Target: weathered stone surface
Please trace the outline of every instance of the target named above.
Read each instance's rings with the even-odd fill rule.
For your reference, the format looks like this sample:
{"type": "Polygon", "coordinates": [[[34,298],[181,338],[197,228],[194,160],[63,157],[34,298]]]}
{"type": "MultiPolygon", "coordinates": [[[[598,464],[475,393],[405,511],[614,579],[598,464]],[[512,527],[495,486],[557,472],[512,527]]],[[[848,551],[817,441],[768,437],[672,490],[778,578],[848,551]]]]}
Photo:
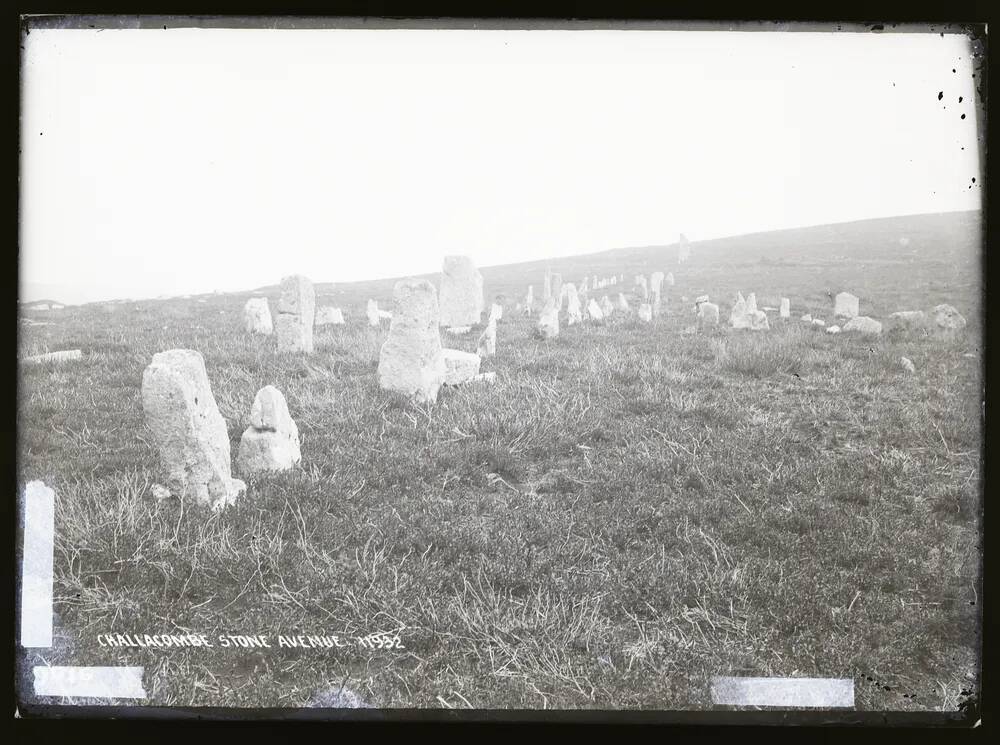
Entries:
{"type": "Polygon", "coordinates": [[[616,300],[615,305],[615,310],[622,312],[628,312],[630,308],[628,301],[623,293],[619,293],[616,300]]]}
{"type": "Polygon", "coordinates": [[[333,307],[325,306],[317,309],[315,317],[315,326],[330,325],[344,325],[345,321],[341,309],[333,307]]]}
{"type": "Polygon", "coordinates": [[[393,314],[387,339],[381,347],[378,368],[379,383],[382,388],[410,395],[420,402],[432,402],[436,400],[440,387],[444,382],[447,370],[442,348],[439,328],[440,312],[437,301],[437,291],[431,283],[425,280],[407,279],[396,283],[393,293],[393,314]]]}
{"type": "Polygon", "coordinates": [[[750,322],[750,329],[754,331],[769,330],[770,327],[768,318],[765,312],[760,310],[756,310],[748,314],[750,322]]]}
{"type": "Polygon", "coordinates": [[[155,354],[143,374],[141,395],[146,424],[152,432],[168,488],[181,498],[194,498],[198,503],[220,508],[235,502],[245,488],[245,483],[231,477],[230,445],[227,427],[212,394],[202,355],[194,350],[176,349],[155,354]]]}
{"type": "Polygon", "coordinates": [[[882,324],[876,320],[866,316],[854,316],[843,325],[843,332],[858,332],[864,335],[872,336],[882,334],[882,324]]]}
{"type": "Polygon", "coordinates": [[[366,317],[370,326],[379,327],[381,322],[381,316],[378,307],[377,301],[373,299],[368,299],[366,306],[366,317]]]}
{"type": "Polygon", "coordinates": [[[482,276],[469,257],[453,255],[444,257],[441,280],[440,308],[441,312],[441,326],[456,326],[475,325],[481,323],[481,315],[484,309],[483,282],[482,276]]]}
{"type": "Polygon", "coordinates": [[[698,313],[698,321],[700,326],[711,326],[718,325],[720,318],[720,313],[719,306],[713,303],[705,301],[697,305],[698,313]]]}
{"type": "Polygon", "coordinates": [[[300,275],[287,276],[281,280],[281,293],[278,304],[278,313],[275,325],[278,350],[282,352],[300,352],[311,353],[313,349],[313,331],[315,311],[315,292],[310,279],[300,275]]]}
{"type": "Polygon", "coordinates": [[[909,358],[905,357],[900,357],[900,363],[904,370],[909,373],[914,374],[916,371],[914,364],[909,358]]]}
{"type": "Polygon", "coordinates": [[[746,302],[741,293],[739,293],[738,298],[731,311],[729,321],[732,328],[737,329],[747,329],[751,327],[751,319],[748,311],[746,302]]]}
{"type": "Polygon", "coordinates": [[[582,309],[578,292],[573,283],[566,283],[563,288],[566,297],[567,319],[567,325],[573,325],[582,321],[582,309]]]}
{"type": "Polygon", "coordinates": [[[536,333],[543,338],[553,338],[559,335],[559,327],[558,310],[553,300],[550,300],[540,314],[536,327],[536,333]]]}
{"type": "Polygon", "coordinates": [[[691,252],[689,241],[682,233],[680,236],[678,247],[678,263],[684,263],[690,258],[691,252]]]}
{"type": "Polygon", "coordinates": [[[283,394],[275,387],[269,385],[259,390],[252,405],[250,426],[243,432],[237,456],[237,465],[241,473],[247,475],[269,471],[281,471],[290,469],[300,462],[301,456],[297,426],[291,417],[283,394]]]}
{"type": "Polygon", "coordinates": [[[446,372],[444,382],[449,385],[458,385],[471,381],[479,372],[481,359],[479,355],[459,350],[445,348],[443,352],[446,368],[446,372]]]}
{"type": "Polygon", "coordinates": [[[709,302],[711,296],[704,294],[695,298],[694,302],[696,313],[699,306],[703,303],[709,302]]]}
{"type": "Polygon", "coordinates": [[[841,292],[836,295],[835,299],[834,316],[840,318],[852,318],[859,315],[859,298],[851,293],[845,292],[841,292]]]}
{"type": "Polygon", "coordinates": [[[273,332],[273,324],[267,298],[261,297],[249,298],[243,308],[244,325],[247,332],[270,336],[273,332]]]}
{"type": "Polygon", "coordinates": [[[787,298],[781,298],[780,305],[779,314],[780,318],[790,318],[790,300],[787,298]]]}
{"type": "Polygon", "coordinates": [[[651,322],[652,318],[652,306],[646,302],[639,305],[637,313],[639,320],[646,322],[651,322]]]}
{"type": "Polygon", "coordinates": [[[480,357],[495,355],[496,350],[496,320],[492,318],[479,338],[477,346],[477,352],[480,357]]]}
{"type": "Polygon", "coordinates": [[[948,330],[958,330],[964,328],[967,323],[965,318],[953,306],[946,304],[942,304],[934,307],[931,311],[932,316],[935,324],[938,328],[948,330]]]}
{"type": "Polygon", "coordinates": [[[38,364],[50,362],[57,363],[63,363],[78,360],[82,358],[82,351],[78,349],[73,350],[67,350],[45,353],[22,358],[21,362],[28,364],[38,364]]]}
{"type": "Polygon", "coordinates": [[[587,313],[590,320],[597,321],[603,320],[604,314],[596,300],[595,301],[592,297],[587,304],[587,313]]]}

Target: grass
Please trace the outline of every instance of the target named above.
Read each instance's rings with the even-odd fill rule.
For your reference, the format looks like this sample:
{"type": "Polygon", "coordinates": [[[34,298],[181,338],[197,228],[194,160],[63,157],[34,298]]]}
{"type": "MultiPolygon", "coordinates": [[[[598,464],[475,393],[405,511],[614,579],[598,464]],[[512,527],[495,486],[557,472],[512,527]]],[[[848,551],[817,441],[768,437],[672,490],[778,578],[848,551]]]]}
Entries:
{"type": "MultiPolygon", "coordinates": [[[[91,305],[34,315],[57,323],[21,329],[23,354],[81,347],[83,362],[21,368],[19,481],[42,479],[57,491],[54,649],[28,653],[29,664],[142,665],[150,704],[181,706],[303,706],[332,699],[380,707],[690,709],[710,707],[709,680],[714,674],[854,678],[859,710],[954,711],[978,686],[981,367],[976,276],[972,261],[939,266],[942,223],[907,222],[909,274],[891,263],[881,232],[859,226],[844,245],[887,262],[883,267],[836,266],[854,278],[830,289],[880,282],[880,297],[861,294],[863,311],[884,319],[890,311],[950,302],[968,316],[970,328],[951,339],[895,332],[873,340],[777,321],[770,332],[683,333],[695,317],[681,295],[711,294],[726,318],[736,289],[758,292],[758,305],[777,305],[778,293],[791,297],[793,318],[807,311],[833,321],[807,245],[738,279],[731,269],[747,254],[754,263],[773,243],[760,238],[731,255],[708,248],[677,268],[674,254],[619,254],[617,272],[674,271],[667,313],[648,325],[629,318],[566,327],[550,342],[533,338],[531,320],[512,312],[527,271],[540,291],[542,272],[516,267],[484,271],[488,293],[508,296],[496,355],[482,364],[499,375],[496,384],[445,390],[435,406],[420,406],[378,388],[375,370],[387,327],[369,329],[362,313],[368,296],[387,301],[392,282],[319,287],[319,294],[345,308],[348,326],[318,328],[313,355],[278,355],[273,340],[245,336],[239,319],[246,295],[128,303],[112,314],[91,305]],[[159,467],[139,398],[142,371],[156,351],[177,347],[201,350],[235,452],[257,389],[271,383],[284,392],[302,437],[302,468],[249,481],[248,494],[221,515],[150,495],[159,467]],[[186,633],[207,634],[398,634],[405,649],[117,649],[98,646],[98,633],[186,633]],[[897,362],[905,354],[918,372],[909,376],[897,362]]],[[[612,256],[575,257],[563,276],[608,274],[612,256]]],[[[472,352],[478,332],[445,343],[472,352]]]]}

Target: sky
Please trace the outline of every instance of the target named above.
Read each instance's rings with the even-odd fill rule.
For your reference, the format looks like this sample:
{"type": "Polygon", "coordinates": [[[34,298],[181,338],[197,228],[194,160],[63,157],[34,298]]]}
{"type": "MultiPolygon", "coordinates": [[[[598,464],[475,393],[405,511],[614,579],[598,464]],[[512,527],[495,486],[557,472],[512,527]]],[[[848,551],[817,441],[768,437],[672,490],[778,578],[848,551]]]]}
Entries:
{"type": "Polygon", "coordinates": [[[958,34],[689,31],[569,31],[160,29],[34,30],[25,39],[22,68],[20,299],[48,298],[68,303],[253,289],[297,272],[319,282],[344,282],[438,271],[446,254],[465,254],[484,266],[644,245],[673,244],[681,231],[692,240],[885,216],[978,209],[982,198],[977,142],[975,85],[969,40],[958,34]]]}

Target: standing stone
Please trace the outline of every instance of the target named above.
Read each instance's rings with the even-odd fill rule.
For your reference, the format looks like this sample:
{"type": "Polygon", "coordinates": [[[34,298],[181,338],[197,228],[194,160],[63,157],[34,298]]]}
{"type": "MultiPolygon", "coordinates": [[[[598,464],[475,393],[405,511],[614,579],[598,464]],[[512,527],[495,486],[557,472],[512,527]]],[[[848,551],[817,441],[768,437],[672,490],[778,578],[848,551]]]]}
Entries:
{"type": "Polygon", "coordinates": [[[752,331],[769,330],[769,321],[766,313],[761,310],[756,310],[748,314],[750,321],[750,327],[752,331]]]}
{"type": "Polygon", "coordinates": [[[605,318],[610,317],[614,311],[614,307],[607,295],[604,295],[601,299],[600,304],[600,308],[605,318]]]}
{"type": "Polygon", "coordinates": [[[387,339],[381,347],[378,368],[379,383],[382,388],[410,395],[420,402],[434,402],[447,371],[442,349],[439,327],[440,316],[436,288],[427,280],[406,279],[396,283],[393,293],[393,314],[387,339]]]}
{"type": "Polygon", "coordinates": [[[315,317],[315,326],[330,325],[344,325],[345,321],[341,309],[332,307],[321,307],[317,309],[315,317]]]}
{"type": "Polygon", "coordinates": [[[496,322],[500,321],[502,319],[503,309],[500,303],[495,302],[491,304],[490,313],[488,317],[487,323],[496,322]]]}
{"type": "Polygon", "coordinates": [[[746,305],[748,313],[753,314],[758,311],[755,293],[750,293],[746,299],[746,305]]]}
{"type": "Polygon", "coordinates": [[[481,357],[494,355],[496,350],[496,319],[491,317],[483,333],[478,339],[477,350],[478,355],[481,357]]]}
{"type": "Polygon", "coordinates": [[[590,320],[597,321],[603,320],[604,315],[600,307],[595,299],[591,298],[588,303],[587,308],[587,312],[590,320]]]}
{"type": "Polygon", "coordinates": [[[681,233],[678,245],[678,263],[684,263],[690,258],[691,252],[688,240],[685,235],[681,233]]]}
{"type": "Polygon", "coordinates": [[[628,312],[630,308],[628,301],[623,293],[619,293],[616,302],[615,306],[616,310],[623,312],[628,312]]]}
{"type": "Polygon", "coordinates": [[[942,304],[934,307],[931,311],[936,326],[941,329],[953,331],[961,329],[966,326],[966,319],[953,306],[946,304],[942,304]]]}
{"type": "Polygon", "coordinates": [[[312,283],[308,278],[300,275],[293,275],[282,279],[276,327],[278,350],[282,352],[300,352],[311,353],[313,349],[313,333],[315,309],[315,295],[312,283]]]}
{"type": "Polygon", "coordinates": [[[246,475],[269,471],[287,471],[300,462],[301,456],[298,429],[288,410],[284,396],[276,387],[268,385],[258,391],[252,407],[250,425],[242,435],[237,456],[237,464],[241,473],[246,475]]]}
{"type": "Polygon", "coordinates": [[[469,257],[453,255],[444,257],[441,281],[440,305],[441,311],[441,326],[466,326],[479,324],[484,307],[483,286],[482,276],[469,257]]]}
{"type": "Polygon", "coordinates": [[[581,282],[579,290],[581,294],[588,292],[589,288],[589,278],[586,276],[584,276],[581,282]]]}
{"type": "Polygon", "coordinates": [[[552,273],[552,283],[551,287],[552,293],[552,297],[556,303],[556,310],[561,312],[562,304],[564,298],[562,277],[560,273],[552,273]]]}
{"type": "Polygon", "coordinates": [[[719,322],[720,315],[718,305],[706,301],[698,305],[698,323],[700,327],[717,326],[719,322]]]}
{"type": "Polygon", "coordinates": [[[212,393],[202,355],[195,350],[175,349],[155,354],[143,373],[141,395],[146,424],[153,433],[166,483],[171,492],[184,499],[193,498],[200,504],[209,505],[216,509],[235,502],[246,487],[242,481],[231,477],[230,444],[227,427],[212,393]]]}
{"type": "Polygon", "coordinates": [[[733,329],[746,329],[751,327],[751,319],[748,311],[747,304],[741,293],[738,293],[738,298],[731,311],[730,318],[730,323],[733,329]]]}
{"type": "Polygon", "coordinates": [[[543,338],[548,339],[558,336],[559,330],[558,311],[554,301],[550,299],[541,313],[536,328],[536,333],[543,338]]]}
{"type": "Polygon", "coordinates": [[[273,325],[268,303],[267,298],[261,297],[248,299],[243,309],[244,322],[247,333],[255,333],[265,335],[271,335],[273,332],[273,325]]]}
{"type": "Polygon", "coordinates": [[[662,287],[665,276],[663,272],[658,271],[652,273],[650,276],[649,285],[650,293],[654,296],[658,296],[661,292],[662,287]]]}
{"type": "Polygon", "coordinates": [[[567,325],[572,325],[582,321],[582,309],[578,292],[573,283],[566,283],[563,287],[567,300],[567,325]]]}
{"type": "Polygon", "coordinates": [[[448,385],[459,385],[471,381],[479,374],[481,359],[479,355],[459,350],[444,348],[443,352],[446,368],[444,383],[448,385]]]}
{"type": "Polygon", "coordinates": [[[864,335],[869,336],[874,336],[882,333],[882,324],[876,320],[866,316],[855,316],[849,319],[842,328],[843,332],[859,332],[864,335]]]}
{"type": "Polygon", "coordinates": [[[638,288],[638,297],[644,302],[649,301],[649,291],[647,279],[644,275],[638,275],[636,278],[636,284],[638,288]]]}
{"type": "Polygon", "coordinates": [[[637,313],[639,320],[646,322],[651,322],[652,318],[652,306],[646,302],[639,305],[637,313]]]}
{"type": "Polygon", "coordinates": [[[665,277],[665,282],[667,286],[675,286],[675,281],[673,273],[668,273],[665,277]]]}
{"type": "Polygon", "coordinates": [[[781,318],[790,318],[790,300],[787,298],[781,298],[779,314],[781,318]]]}
{"type": "Polygon", "coordinates": [[[381,317],[378,307],[377,301],[373,299],[368,299],[366,306],[366,317],[370,326],[380,327],[381,317]]]}
{"type": "Polygon", "coordinates": [[[552,272],[548,269],[546,269],[543,279],[543,291],[542,302],[545,303],[552,299],[552,272]]]}
{"type": "Polygon", "coordinates": [[[530,316],[534,302],[533,290],[533,286],[529,285],[527,293],[524,301],[523,308],[525,315],[530,316]]]}
{"type": "Polygon", "coordinates": [[[834,317],[851,318],[859,315],[859,297],[846,292],[842,292],[836,295],[835,300],[834,317]]]}

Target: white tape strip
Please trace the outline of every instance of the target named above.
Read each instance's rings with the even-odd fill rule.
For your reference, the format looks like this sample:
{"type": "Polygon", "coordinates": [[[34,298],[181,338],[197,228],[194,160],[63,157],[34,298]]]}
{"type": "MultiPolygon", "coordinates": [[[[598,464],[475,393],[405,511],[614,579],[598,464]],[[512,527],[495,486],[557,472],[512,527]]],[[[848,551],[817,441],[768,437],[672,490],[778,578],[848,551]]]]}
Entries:
{"type": "Polygon", "coordinates": [[[808,678],[769,678],[715,677],[711,684],[713,703],[721,705],[825,708],[854,708],[854,683],[852,679],[808,678]]]}
{"type": "Polygon", "coordinates": [[[52,646],[53,612],[53,552],[54,530],[54,491],[39,480],[26,484],[23,544],[21,610],[21,646],[27,648],[47,648],[52,646]]]}
{"type": "Polygon", "coordinates": [[[146,695],[142,681],[143,667],[84,667],[34,666],[33,670],[35,695],[41,696],[145,699],[146,695]]]}

